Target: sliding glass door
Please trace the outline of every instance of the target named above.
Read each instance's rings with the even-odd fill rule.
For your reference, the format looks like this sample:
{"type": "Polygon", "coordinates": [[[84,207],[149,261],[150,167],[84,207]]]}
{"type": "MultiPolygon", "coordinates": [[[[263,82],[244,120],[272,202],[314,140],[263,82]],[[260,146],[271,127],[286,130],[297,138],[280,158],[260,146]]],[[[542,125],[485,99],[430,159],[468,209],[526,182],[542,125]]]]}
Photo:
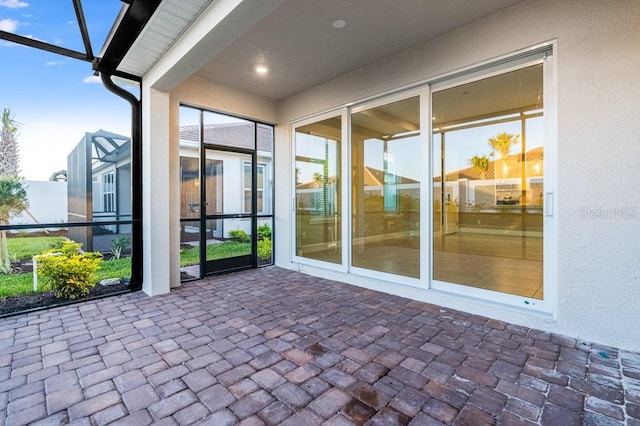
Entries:
{"type": "Polygon", "coordinates": [[[543,299],[544,106],[543,93],[543,63],[538,63],[520,69],[436,91],[432,95],[433,113],[432,160],[433,176],[433,280],[537,299],[543,299]]]}
{"type": "Polygon", "coordinates": [[[547,112],[550,68],[545,58],[551,51],[541,51],[508,63],[484,67],[429,86],[363,103],[296,124],[293,129],[295,140],[295,219],[293,260],[335,269],[336,264],[343,271],[427,289],[435,289],[549,311],[544,282],[544,256],[556,247],[544,237],[554,211],[548,199],[553,195],[546,170],[549,127],[547,112]]]}

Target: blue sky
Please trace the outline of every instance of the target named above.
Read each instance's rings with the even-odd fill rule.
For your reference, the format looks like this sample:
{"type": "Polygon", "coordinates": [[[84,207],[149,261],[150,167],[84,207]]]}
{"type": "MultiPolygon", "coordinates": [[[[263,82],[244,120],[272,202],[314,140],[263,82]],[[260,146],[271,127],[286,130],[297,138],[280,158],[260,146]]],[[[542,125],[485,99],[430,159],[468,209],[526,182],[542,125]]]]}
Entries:
{"type": "MultiPolygon", "coordinates": [[[[131,111],[128,103],[105,89],[99,79],[93,75],[90,63],[18,45],[0,39],[0,109],[9,108],[20,125],[19,140],[22,176],[29,180],[47,180],[53,172],[66,168],[66,157],[86,132],[94,132],[101,129],[129,136],[131,111]]],[[[84,52],[84,48],[71,0],[0,0],[0,29],[78,51],[84,52]]],[[[119,0],[84,0],[82,3],[94,54],[98,55],[123,3],[119,0]]]]}

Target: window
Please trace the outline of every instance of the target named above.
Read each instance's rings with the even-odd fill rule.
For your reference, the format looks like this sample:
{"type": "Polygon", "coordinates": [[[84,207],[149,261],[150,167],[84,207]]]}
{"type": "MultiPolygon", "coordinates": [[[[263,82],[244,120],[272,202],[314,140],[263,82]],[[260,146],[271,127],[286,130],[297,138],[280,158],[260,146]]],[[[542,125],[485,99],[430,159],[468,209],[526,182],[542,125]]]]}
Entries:
{"type": "Polygon", "coordinates": [[[115,175],[112,171],[107,173],[103,174],[102,178],[103,190],[103,212],[116,212],[116,200],[115,179],[115,175]]]}

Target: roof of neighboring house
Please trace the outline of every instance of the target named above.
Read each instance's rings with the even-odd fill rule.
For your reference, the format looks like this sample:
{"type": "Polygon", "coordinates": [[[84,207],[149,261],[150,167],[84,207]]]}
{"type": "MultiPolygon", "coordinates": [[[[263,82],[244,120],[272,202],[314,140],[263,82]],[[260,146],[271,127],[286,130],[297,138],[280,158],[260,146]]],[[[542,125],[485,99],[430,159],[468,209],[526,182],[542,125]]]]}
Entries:
{"type": "MultiPolygon", "coordinates": [[[[369,167],[364,167],[364,186],[368,187],[375,186],[382,186],[384,181],[384,171],[369,167]]],[[[313,180],[307,182],[303,182],[296,185],[296,189],[314,189],[319,187],[317,181],[313,180]]],[[[413,179],[401,176],[397,176],[398,180],[396,183],[401,184],[405,184],[420,183],[413,179]]],[[[335,175],[329,177],[330,182],[335,180],[335,175]]]]}
{"type": "MultiPolygon", "coordinates": [[[[446,178],[447,181],[455,181],[459,179],[478,180],[488,179],[487,180],[495,179],[495,169],[496,163],[500,166],[502,159],[493,159],[489,161],[489,167],[483,179],[482,172],[473,166],[447,173],[446,178]]],[[[527,177],[543,176],[543,147],[539,147],[530,150],[525,153],[526,161],[526,168],[525,172],[527,177]],[[534,170],[537,162],[539,170],[534,170]]],[[[520,163],[522,154],[518,153],[509,155],[504,159],[507,166],[507,175],[501,178],[521,178],[521,168],[518,163],[520,163]]],[[[434,182],[440,182],[442,177],[438,176],[433,179],[434,182]]]]}
{"type": "Polygon", "coordinates": [[[49,181],[51,181],[66,182],[68,177],[67,174],[68,176],[67,170],[63,169],[52,173],[52,174],[49,179],[49,181]]]}
{"type": "Polygon", "coordinates": [[[105,162],[112,162],[120,160],[126,157],[130,156],[130,146],[131,138],[100,129],[93,133],[86,133],[85,136],[86,140],[91,142],[92,146],[92,159],[105,162]]]}
{"type": "MultiPolygon", "coordinates": [[[[243,123],[204,124],[204,142],[210,144],[228,146],[239,148],[254,149],[254,124],[250,122],[241,122],[243,123]]],[[[272,152],[273,148],[273,137],[272,128],[268,126],[257,124],[257,151],[272,152]]],[[[200,137],[199,131],[200,125],[185,125],[180,127],[180,139],[199,143],[200,137]]]]}

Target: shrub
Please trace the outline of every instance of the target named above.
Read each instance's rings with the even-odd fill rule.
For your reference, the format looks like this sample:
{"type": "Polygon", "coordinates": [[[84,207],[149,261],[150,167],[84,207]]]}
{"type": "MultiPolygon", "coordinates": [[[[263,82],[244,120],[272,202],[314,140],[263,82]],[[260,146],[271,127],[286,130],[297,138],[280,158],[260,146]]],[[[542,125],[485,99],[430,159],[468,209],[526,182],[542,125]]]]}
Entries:
{"type": "Polygon", "coordinates": [[[243,243],[247,243],[251,241],[251,239],[249,235],[244,231],[239,229],[235,229],[237,230],[233,230],[229,231],[229,235],[232,240],[243,243]]]}
{"type": "Polygon", "coordinates": [[[68,299],[73,299],[87,295],[89,291],[95,284],[94,272],[98,269],[102,256],[99,252],[80,252],[82,244],[65,240],[62,244],[62,248],[47,250],[38,256],[38,273],[47,279],[46,284],[50,285],[56,296],[68,299]]]}
{"type": "Polygon", "coordinates": [[[265,223],[262,225],[258,226],[257,230],[258,232],[258,239],[260,240],[267,239],[271,239],[272,237],[272,232],[270,227],[269,224],[265,223]]]}
{"type": "Polygon", "coordinates": [[[121,235],[111,241],[110,246],[110,252],[115,259],[120,259],[123,250],[124,250],[131,244],[131,239],[126,235],[121,235]]]}
{"type": "Polygon", "coordinates": [[[268,238],[263,238],[262,240],[258,241],[257,248],[257,252],[258,256],[261,260],[266,261],[270,259],[272,254],[272,244],[270,239],[268,238]]]}

